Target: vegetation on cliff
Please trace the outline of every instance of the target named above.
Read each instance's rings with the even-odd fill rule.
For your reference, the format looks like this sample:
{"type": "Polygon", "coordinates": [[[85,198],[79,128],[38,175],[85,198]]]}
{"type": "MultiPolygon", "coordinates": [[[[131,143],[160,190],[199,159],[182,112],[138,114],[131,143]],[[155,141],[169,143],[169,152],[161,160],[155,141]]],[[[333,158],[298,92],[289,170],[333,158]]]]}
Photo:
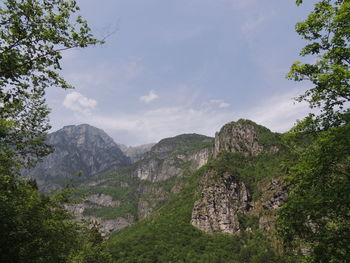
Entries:
{"type": "MultiPolygon", "coordinates": [[[[49,112],[44,99],[45,89],[50,86],[71,87],[59,74],[61,51],[75,47],[85,47],[102,42],[92,36],[86,21],[79,17],[73,22],[72,15],[79,10],[74,0],[22,0],[7,0],[0,3],[0,216],[0,262],[69,262],[73,263],[106,262],[249,262],[253,263],[272,262],[345,263],[350,257],[349,193],[350,189],[350,137],[349,110],[350,88],[349,79],[350,3],[346,0],[320,0],[306,20],[297,24],[296,31],[309,42],[301,51],[301,56],[317,56],[314,63],[294,62],[288,77],[297,81],[309,81],[314,85],[298,98],[309,102],[311,107],[319,109],[319,114],[310,114],[285,135],[273,133],[249,120],[241,120],[225,125],[216,137],[212,157],[209,151],[204,153],[209,163],[195,172],[191,155],[213,147],[212,139],[202,135],[189,134],[163,140],[152,148],[145,158],[127,168],[102,175],[88,185],[74,191],[75,196],[103,194],[122,205],[108,206],[96,205],[85,210],[85,215],[111,219],[121,216],[134,218],[139,223],[114,233],[105,243],[99,233],[97,224],[87,227],[76,224],[62,206],[70,199],[65,193],[48,196],[40,195],[35,181],[20,178],[20,169],[29,167],[52,151],[45,143],[45,136],[49,126],[47,117],[49,112]],[[229,235],[214,229],[213,233],[206,233],[191,225],[195,201],[202,201],[205,214],[199,209],[198,217],[203,216],[205,221],[216,208],[217,197],[227,197],[233,187],[244,189],[246,209],[235,210],[238,227],[229,235]],[[277,234],[274,226],[277,215],[277,234]],[[222,190],[219,196],[214,189],[222,190]]],[[[226,200],[238,203],[240,196],[231,195],[226,200]]],[[[223,204],[222,214],[227,214],[232,207],[223,204]]],[[[204,164],[200,161],[196,168],[204,164]]]]}

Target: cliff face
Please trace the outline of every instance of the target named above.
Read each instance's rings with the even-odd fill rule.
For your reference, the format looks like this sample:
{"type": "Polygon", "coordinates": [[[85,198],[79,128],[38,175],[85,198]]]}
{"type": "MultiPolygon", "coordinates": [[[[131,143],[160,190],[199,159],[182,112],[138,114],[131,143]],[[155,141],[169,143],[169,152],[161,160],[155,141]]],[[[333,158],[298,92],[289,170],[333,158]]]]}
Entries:
{"type": "Polygon", "coordinates": [[[47,143],[55,148],[55,151],[43,159],[35,168],[28,171],[24,171],[24,175],[36,179],[39,187],[42,191],[47,192],[53,189],[58,189],[67,183],[71,180],[78,182],[82,182],[103,172],[108,170],[126,166],[130,164],[129,158],[125,156],[113,140],[103,130],[84,124],[76,126],[67,126],[47,136],[47,143]]]}
{"type": "Polygon", "coordinates": [[[133,175],[141,179],[153,182],[164,181],[173,177],[180,176],[187,168],[191,168],[191,170],[195,170],[206,164],[211,153],[211,148],[210,146],[212,139],[203,135],[191,134],[184,134],[176,137],[165,139],[153,146],[149,152],[145,154],[144,158],[137,163],[136,168],[133,175]]]}
{"type": "Polygon", "coordinates": [[[215,232],[234,233],[240,231],[240,226],[238,216],[238,214],[247,212],[250,208],[251,197],[244,183],[238,181],[235,175],[229,173],[219,174],[215,171],[208,171],[206,174],[202,183],[201,195],[201,199],[196,201],[193,207],[191,224],[196,227],[206,232],[215,232]]]}
{"type": "Polygon", "coordinates": [[[268,174],[273,169],[262,169],[260,173],[267,173],[261,179],[255,178],[258,173],[255,169],[261,169],[257,163],[261,162],[263,166],[265,161],[261,161],[261,155],[264,155],[273,160],[277,160],[272,165],[278,165],[278,159],[274,157],[280,150],[278,134],[274,134],[267,129],[250,121],[240,120],[240,121],[227,124],[221,130],[215,137],[214,154],[214,160],[209,166],[207,171],[204,175],[199,188],[199,192],[200,198],[195,202],[192,214],[191,224],[196,227],[206,232],[223,232],[232,234],[242,231],[251,231],[253,226],[262,230],[271,230],[274,226],[276,211],[286,200],[287,196],[287,187],[280,179],[266,180],[263,178],[274,178],[278,174],[268,174]],[[232,160],[240,158],[234,163],[221,157],[221,153],[241,153],[243,157],[234,157],[232,154],[232,160]],[[252,197],[254,190],[258,196],[254,201],[252,197]],[[246,181],[250,184],[248,188],[246,181]],[[249,224],[245,223],[249,220],[249,224]]]}
{"type": "Polygon", "coordinates": [[[248,120],[240,120],[238,121],[229,123],[223,126],[220,132],[216,133],[215,137],[214,158],[218,156],[222,152],[239,152],[243,153],[248,156],[256,155],[264,151],[267,152],[276,152],[279,150],[277,146],[272,143],[276,143],[278,135],[273,133],[268,129],[253,122],[248,120]]]}
{"type": "Polygon", "coordinates": [[[113,169],[131,164],[130,159],[122,153],[118,146],[103,131],[87,125],[68,126],[48,136],[48,143],[56,147],[56,151],[39,164],[29,175],[37,179],[40,187],[45,190],[61,187],[70,175],[80,170],[84,173],[77,179],[82,183],[81,202],[67,207],[77,218],[95,221],[101,225],[104,234],[126,227],[148,216],[170,200],[186,186],[188,178],[192,177],[194,171],[202,167],[205,171],[196,191],[199,196],[193,205],[191,224],[206,232],[223,232],[232,234],[243,231],[254,231],[254,228],[267,231],[273,229],[276,211],[287,199],[287,187],[279,178],[278,168],[280,160],[276,157],[283,155],[279,134],[273,133],[266,128],[246,120],[239,120],[225,125],[216,135],[214,143],[212,138],[196,134],[187,134],[165,139],[152,146],[150,150],[142,153],[142,158],[124,169],[114,170],[113,169]]]}
{"type": "Polygon", "coordinates": [[[126,227],[134,223],[134,219],[131,215],[123,216],[116,217],[112,219],[106,219],[96,216],[85,214],[86,210],[91,209],[96,209],[98,206],[103,208],[107,207],[112,208],[121,206],[121,201],[114,201],[112,197],[108,195],[102,194],[95,194],[87,197],[82,200],[83,202],[76,204],[66,204],[65,209],[71,213],[78,220],[84,220],[92,222],[96,222],[100,227],[100,231],[104,237],[105,236],[112,232],[126,227]]]}
{"type": "Polygon", "coordinates": [[[145,153],[143,158],[125,169],[108,172],[96,178],[92,177],[87,182],[82,185],[83,190],[78,196],[81,196],[80,203],[68,207],[78,218],[83,219],[96,221],[101,225],[101,229],[104,234],[120,229],[134,223],[137,220],[145,218],[167,201],[171,199],[174,194],[179,192],[185,185],[183,181],[183,175],[191,176],[191,172],[206,164],[211,153],[212,149],[212,138],[195,134],[185,134],[172,138],[168,138],[161,141],[152,147],[150,151],[145,153]]]}
{"type": "Polygon", "coordinates": [[[147,153],[143,159],[136,163],[136,167],[132,174],[132,176],[141,179],[138,189],[139,194],[138,209],[138,218],[145,218],[155,210],[160,205],[171,198],[173,194],[178,192],[182,189],[183,185],[181,178],[184,174],[190,174],[206,164],[212,154],[212,138],[201,135],[193,134],[185,134],[170,138],[164,139],[152,147],[151,151],[147,153]]]}

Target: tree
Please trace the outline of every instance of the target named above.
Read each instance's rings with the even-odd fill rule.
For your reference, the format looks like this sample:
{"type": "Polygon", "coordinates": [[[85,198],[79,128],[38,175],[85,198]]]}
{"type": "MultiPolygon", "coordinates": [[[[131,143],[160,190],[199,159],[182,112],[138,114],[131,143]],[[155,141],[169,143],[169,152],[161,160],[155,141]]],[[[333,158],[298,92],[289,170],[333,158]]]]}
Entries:
{"type": "Polygon", "coordinates": [[[21,158],[23,164],[28,165],[50,151],[44,143],[44,138],[47,131],[50,127],[47,118],[49,111],[45,103],[44,94],[48,87],[72,88],[58,73],[61,68],[60,62],[62,58],[61,51],[77,47],[83,48],[104,42],[94,38],[85,20],[75,14],[79,9],[74,0],[8,0],[0,2],[0,119],[7,122],[6,126],[11,125],[11,129],[2,138],[1,151],[10,149],[16,152],[16,156],[21,158]]]}
{"type": "Polygon", "coordinates": [[[345,260],[350,258],[350,185],[350,123],[341,127],[332,128],[324,132],[321,132],[308,148],[298,154],[299,159],[297,163],[291,170],[289,175],[292,185],[290,195],[286,203],[279,212],[279,230],[287,245],[299,245],[310,250],[309,255],[305,258],[310,262],[348,262],[345,260]]]}
{"type": "Polygon", "coordinates": [[[99,263],[110,256],[100,247],[94,249],[94,244],[86,240],[85,230],[72,221],[70,215],[63,209],[62,202],[54,196],[43,196],[37,191],[35,182],[26,180],[20,177],[20,170],[31,165],[49,153],[51,149],[45,143],[46,132],[50,128],[48,118],[49,111],[44,98],[45,90],[50,87],[72,88],[59,74],[61,53],[65,50],[77,47],[83,48],[104,42],[94,38],[85,20],[75,14],[79,9],[74,0],[6,0],[0,2],[0,212],[0,262],[77,262],[77,258],[82,259],[78,262],[85,262],[97,259],[99,263]]]}
{"type": "MultiPolygon", "coordinates": [[[[350,40],[350,2],[345,0],[322,0],[316,4],[314,9],[309,15],[305,21],[297,23],[296,28],[297,33],[309,43],[301,50],[300,55],[303,57],[311,56],[316,57],[316,62],[312,63],[307,63],[295,62],[292,66],[287,78],[297,81],[309,81],[314,86],[299,97],[299,101],[305,100],[309,102],[311,108],[320,108],[321,112],[314,120],[318,124],[315,126],[319,129],[326,129],[333,126],[338,126],[343,124],[349,120],[349,109],[347,104],[350,99],[350,48],[349,44],[350,40]]],[[[302,1],[298,0],[296,4],[300,5],[302,1]]]]}
{"type": "MultiPolygon", "coordinates": [[[[347,262],[350,257],[350,126],[349,118],[350,81],[350,2],[345,0],[322,0],[316,4],[314,9],[309,15],[306,20],[297,24],[296,31],[309,42],[301,51],[301,56],[315,56],[317,61],[312,64],[296,62],[292,65],[289,78],[299,81],[308,80],[314,86],[298,98],[308,101],[311,107],[321,109],[319,114],[311,114],[293,128],[287,135],[296,138],[305,137],[312,138],[312,142],[302,147],[293,148],[297,158],[296,164],[289,170],[288,179],[291,183],[289,199],[279,212],[278,229],[287,246],[297,246],[303,250],[302,257],[302,262],[330,262],[334,263],[347,262]]],[[[296,4],[302,4],[300,0],[296,4]]]]}
{"type": "Polygon", "coordinates": [[[0,220],[0,228],[1,232],[0,243],[0,261],[9,263],[22,262],[44,263],[47,262],[67,262],[71,255],[77,253],[81,248],[82,244],[79,233],[81,228],[75,223],[71,221],[71,217],[60,205],[51,198],[43,196],[24,181],[20,182],[8,174],[0,173],[0,207],[1,211],[0,220]]]}

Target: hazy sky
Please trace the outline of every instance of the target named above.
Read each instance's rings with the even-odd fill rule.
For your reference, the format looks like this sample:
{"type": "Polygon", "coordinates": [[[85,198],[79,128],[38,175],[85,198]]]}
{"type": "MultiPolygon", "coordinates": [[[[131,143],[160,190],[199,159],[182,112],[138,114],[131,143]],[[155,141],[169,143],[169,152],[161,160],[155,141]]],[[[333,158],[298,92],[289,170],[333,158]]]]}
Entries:
{"type": "Polygon", "coordinates": [[[275,131],[287,131],[297,119],[303,117],[308,110],[306,104],[294,104],[292,98],[301,93],[306,85],[287,80],[285,76],[292,62],[299,59],[298,54],[300,49],[305,43],[294,31],[295,22],[303,20],[311,9],[314,1],[310,1],[298,8],[293,0],[100,0],[78,0],[82,16],[87,19],[96,36],[100,38],[116,30],[107,40],[105,45],[81,50],[77,49],[64,52],[63,76],[77,88],[73,90],[50,89],[47,93],[47,101],[52,110],[51,119],[54,131],[65,125],[87,123],[105,130],[116,142],[128,145],[135,145],[158,141],[163,138],[185,133],[197,133],[213,136],[225,123],[242,118],[248,118],[275,131]]]}

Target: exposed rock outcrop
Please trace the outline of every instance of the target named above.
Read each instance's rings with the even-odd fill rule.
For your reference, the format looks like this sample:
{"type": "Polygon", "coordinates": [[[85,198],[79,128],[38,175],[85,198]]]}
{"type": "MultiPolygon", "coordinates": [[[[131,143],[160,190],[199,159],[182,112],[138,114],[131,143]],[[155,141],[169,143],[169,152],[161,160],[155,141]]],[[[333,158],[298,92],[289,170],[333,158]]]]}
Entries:
{"type": "MultiPolygon", "coordinates": [[[[247,226],[240,222],[240,218],[254,217],[257,221],[257,227],[263,230],[268,230],[272,228],[275,220],[275,211],[286,201],[287,195],[286,186],[282,184],[280,180],[274,180],[264,188],[259,190],[262,195],[254,203],[244,181],[238,179],[236,175],[229,172],[219,172],[216,167],[205,174],[201,184],[201,198],[195,202],[192,214],[191,224],[196,227],[206,232],[223,232],[232,234],[241,231],[252,231],[251,227],[247,226]]],[[[214,159],[219,158],[221,153],[226,152],[238,152],[242,153],[246,156],[256,156],[262,153],[275,153],[280,151],[279,134],[273,133],[266,128],[248,120],[241,120],[226,124],[216,135],[213,155],[214,159]]]]}
{"type": "Polygon", "coordinates": [[[256,155],[264,151],[277,152],[279,149],[277,145],[273,145],[273,143],[279,143],[278,134],[273,133],[268,129],[253,122],[248,120],[241,120],[229,123],[223,126],[219,133],[218,131],[215,136],[214,157],[215,158],[222,152],[241,152],[248,156],[256,155]]]}
{"type": "Polygon", "coordinates": [[[104,131],[86,124],[66,126],[59,130],[48,135],[47,138],[47,144],[52,145],[56,150],[46,157],[33,169],[24,171],[23,175],[36,179],[40,190],[44,192],[48,192],[53,189],[59,189],[71,180],[80,183],[105,171],[126,166],[130,164],[130,159],[124,155],[115,142],[104,131]]]}
{"type": "Polygon", "coordinates": [[[250,208],[251,197],[244,183],[237,180],[236,176],[228,173],[221,175],[214,171],[209,171],[206,175],[202,184],[201,198],[195,202],[192,214],[191,224],[196,227],[206,232],[224,232],[233,234],[241,230],[238,218],[238,213],[246,213],[250,208]]]}
{"type": "Polygon", "coordinates": [[[84,198],[81,203],[75,204],[66,204],[65,207],[67,211],[74,215],[77,220],[84,220],[97,223],[100,227],[100,230],[103,235],[107,235],[111,232],[124,228],[130,225],[134,222],[133,216],[129,215],[125,217],[117,217],[114,219],[106,220],[102,218],[96,216],[88,215],[84,213],[86,209],[92,208],[105,207],[119,207],[121,204],[121,202],[117,200],[113,200],[112,196],[104,194],[94,194],[84,198]]]}
{"type": "Polygon", "coordinates": [[[126,217],[116,217],[115,219],[109,220],[105,220],[101,218],[94,216],[84,215],[84,213],[85,209],[94,207],[89,204],[85,203],[80,203],[78,204],[70,204],[65,206],[65,209],[73,215],[77,221],[83,220],[86,221],[93,223],[97,223],[98,224],[100,228],[99,229],[102,235],[105,236],[114,231],[119,230],[128,226],[129,226],[134,223],[134,218],[130,216],[131,217],[124,218],[126,217]]]}
{"type": "Polygon", "coordinates": [[[251,228],[244,229],[240,224],[239,219],[239,215],[255,216],[258,220],[258,229],[265,231],[269,231],[275,228],[276,214],[277,210],[285,203],[288,197],[288,185],[283,183],[282,179],[275,179],[265,185],[261,190],[261,195],[257,200],[253,202],[250,194],[243,182],[239,182],[233,174],[226,173],[221,176],[215,171],[207,172],[201,184],[201,198],[195,202],[192,214],[191,224],[205,232],[223,232],[233,234],[240,231],[251,231],[251,228]]]}
{"type": "Polygon", "coordinates": [[[250,213],[257,215],[259,218],[259,229],[261,230],[268,231],[274,228],[275,223],[276,219],[276,212],[286,201],[288,197],[288,184],[284,183],[282,179],[274,179],[269,182],[266,186],[261,189],[261,197],[252,204],[253,208],[250,213]]]}
{"type": "Polygon", "coordinates": [[[142,180],[147,180],[153,182],[157,182],[166,180],[170,178],[182,175],[185,170],[188,169],[195,170],[201,167],[207,163],[212,151],[211,147],[201,147],[195,148],[196,144],[205,143],[210,144],[212,138],[201,135],[193,134],[184,134],[176,137],[164,139],[152,147],[151,151],[146,154],[143,159],[138,162],[135,170],[132,175],[141,179],[142,180]]]}
{"type": "Polygon", "coordinates": [[[98,205],[103,206],[116,207],[120,206],[120,201],[113,201],[113,200],[112,196],[107,195],[103,194],[93,194],[95,195],[91,195],[85,198],[85,200],[98,205]]]}

